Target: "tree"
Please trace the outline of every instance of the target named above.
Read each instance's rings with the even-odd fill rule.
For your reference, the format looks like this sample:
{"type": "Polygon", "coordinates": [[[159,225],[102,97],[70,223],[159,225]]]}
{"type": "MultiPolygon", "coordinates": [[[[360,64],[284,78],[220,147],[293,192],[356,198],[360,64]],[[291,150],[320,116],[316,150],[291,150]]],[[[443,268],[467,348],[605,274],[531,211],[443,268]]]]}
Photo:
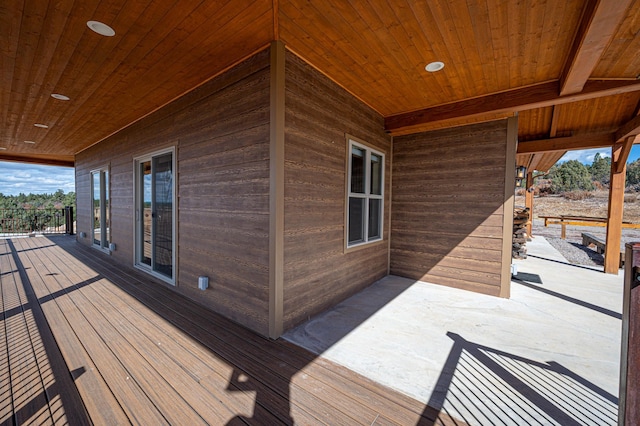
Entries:
{"type": "Polygon", "coordinates": [[[601,183],[604,186],[608,186],[610,182],[611,158],[609,157],[602,157],[600,153],[596,153],[592,165],[587,167],[590,173],[593,181],[601,183]]]}
{"type": "Polygon", "coordinates": [[[552,191],[556,193],[568,192],[569,191],[584,190],[589,191],[594,189],[591,176],[586,166],[577,160],[569,160],[569,161],[553,166],[549,173],[549,177],[551,180],[552,191]]]}
{"type": "Polygon", "coordinates": [[[626,175],[626,186],[638,186],[640,183],[640,159],[635,161],[627,164],[626,175]]]}

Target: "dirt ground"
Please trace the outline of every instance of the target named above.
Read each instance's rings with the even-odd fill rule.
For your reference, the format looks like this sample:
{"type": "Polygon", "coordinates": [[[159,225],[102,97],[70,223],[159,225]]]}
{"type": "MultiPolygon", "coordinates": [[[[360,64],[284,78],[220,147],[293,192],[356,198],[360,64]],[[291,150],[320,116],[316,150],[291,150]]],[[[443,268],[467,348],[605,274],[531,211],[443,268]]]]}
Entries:
{"type": "MultiPolygon", "coordinates": [[[[607,217],[608,195],[608,191],[594,191],[591,198],[587,198],[580,200],[571,200],[559,195],[540,196],[534,198],[534,220],[545,215],[568,215],[598,217],[607,217]]],[[[623,215],[623,220],[633,223],[640,223],[640,194],[625,194],[625,199],[623,215]]],[[[524,195],[517,195],[515,201],[516,206],[524,206],[525,202],[524,195]]]]}

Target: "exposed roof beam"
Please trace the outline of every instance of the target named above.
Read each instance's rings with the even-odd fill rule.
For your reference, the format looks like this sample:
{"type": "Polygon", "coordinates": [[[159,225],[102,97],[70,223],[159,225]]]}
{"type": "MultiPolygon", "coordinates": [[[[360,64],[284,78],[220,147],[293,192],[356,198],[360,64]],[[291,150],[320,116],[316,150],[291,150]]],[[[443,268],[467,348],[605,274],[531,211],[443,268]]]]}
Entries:
{"type": "Polygon", "coordinates": [[[488,114],[515,112],[613,95],[640,90],[640,80],[589,80],[580,93],[562,96],[559,95],[559,81],[552,81],[518,88],[483,96],[440,105],[411,112],[390,116],[385,119],[385,127],[388,132],[393,133],[401,131],[405,133],[412,128],[419,129],[420,125],[459,118],[471,118],[488,114]]]}
{"type": "Polygon", "coordinates": [[[46,165],[56,166],[71,167],[75,167],[75,164],[73,158],[69,159],[59,158],[51,158],[44,156],[28,156],[5,154],[0,154],[0,161],[6,161],[46,165]]]}
{"type": "Polygon", "coordinates": [[[540,163],[543,157],[543,154],[539,154],[537,155],[533,154],[532,157],[529,167],[529,170],[533,171],[536,170],[536,169],[540,163]]]}
{"type": "Polygon", "coordinates": [[[561,137],[544,139],[522,142],[518,142],[517,154],[551,152],[606,147],[612,147],[615,142],[613,133],[596,133],[565,137],[561,137]]]}
{"type": "Polygon", "coordinates": [[[622,126],[620,128],[615,134],[615,141],[620,142],[626,139],[631,136],[634,136],[640,134],[640,115],[637,116],[622,126]]]}
{"type": "Polygon", "coordinates": [[[556,137],[557,133],[557,129],[559,118],[558,107],[554,105],[552,108],[552,116],[550,129],[549,133],[549,137],[552,138],[556,137]]]}
{"type": "Polygon", "coordinates": [[[615,33],[619,25],[625,17],[632,0],[590,0],[586,4],[581,21],[561,77],[560,96],[581,92],[615,33]]]}

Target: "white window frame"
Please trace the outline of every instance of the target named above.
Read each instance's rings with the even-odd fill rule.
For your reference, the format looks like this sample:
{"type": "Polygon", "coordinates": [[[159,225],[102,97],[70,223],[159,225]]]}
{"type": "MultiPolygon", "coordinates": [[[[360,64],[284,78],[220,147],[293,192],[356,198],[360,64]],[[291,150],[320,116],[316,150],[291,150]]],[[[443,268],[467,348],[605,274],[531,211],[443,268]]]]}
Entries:
{"type": "Polygon", "coordinates": [[[384,215],[385,209],[384,205],[385,191],[385,165],[386,157],[384,153],[374,148],[362,141],[351,136],[347,135],[347,168],[346,191],[345,214],[345,251],[360,247],[374,243],[380,242],[384,240],[384,215]],[[364,210],[363,214],[364,232],[364,241],[349,243],[349,198],[359,198],[364,199],[364,210]],[[353,146],[365,152],[365,169],[364,174],[365,180],[364,184],[365,188],[365,193],[351,193],[352,165],[352,154],[353,146]],[[369,238],[369,200],[378,199],[381,203],[381,210],[379,220],[380,237],[369,238]],[[381,175],[381,194],[371,194],[371,154],[375,154],[381,157],[382,166],[381,175]]]}
{"type": "Polygon", "coordinates": [[[177,163],[176,146],[166,148],[138,156],[133,159],[133,172],[134,180],[133,184],[134,202],[133,229],[134,229],[133,242],[134,246],[133,261],[135,267],[171,285],[176,286],[178,273],[176,261],[177,257],[177,203],[178,199],[176,191],[178,186],[177,181],[177,163]],[[143,243],[140,234],[140,226],[142,226],[142,213],[139,208],[143,195],[139,186],[140,178],[139,164],[143,162],[150,161],[155,157],[169,153],[172,155],[172,170],[173,174],[172,191],[173,196],[172,205],[172,222],[171,226],[172,242],[172,274],[170,277],[156,271],[151,267],[141,261],[139,250],[143,243]]]}
{"type": "Polygon", "coordinates": [[[108,165],[90,171],[91,201],[91,215],[92,219],[91,228],[91,240],[92,246],[105,252],[110,253],[111,232],[110,225],[110,211],[111,207],[110,186],[110,171],[108,165]],[[95,220],[93,216],[95,197],[94,178],[95,174],[99,176],[99,180],[100,192],[99,196],[100,206],[100,228],[101,232],[99,244],[95,242],[95,220]],[[109,203],[106,205],[107,199],[109,203]]]}

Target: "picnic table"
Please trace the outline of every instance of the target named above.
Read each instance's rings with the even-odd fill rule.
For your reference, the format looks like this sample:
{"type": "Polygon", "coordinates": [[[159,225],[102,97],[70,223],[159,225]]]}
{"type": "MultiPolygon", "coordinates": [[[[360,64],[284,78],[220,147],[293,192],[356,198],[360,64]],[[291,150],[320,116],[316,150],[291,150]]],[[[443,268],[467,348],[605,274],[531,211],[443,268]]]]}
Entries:
{"type": "MultiPolygon", "coordinates": [[[[583,216],[561,215],[557,216],[539,216],[539,218],[544,219],[544,226],[546,227],[551,224],[559,224],[562,226],[561,231],[561,238],[566,239],[566,225],[583,226],[587,226],[606,227],[608,218],[583,216]]],[[[635,224],[630,222],[624,221],[622,223],[622,228],[627,228],[640,229],[640,224],[635,224]]]]}

